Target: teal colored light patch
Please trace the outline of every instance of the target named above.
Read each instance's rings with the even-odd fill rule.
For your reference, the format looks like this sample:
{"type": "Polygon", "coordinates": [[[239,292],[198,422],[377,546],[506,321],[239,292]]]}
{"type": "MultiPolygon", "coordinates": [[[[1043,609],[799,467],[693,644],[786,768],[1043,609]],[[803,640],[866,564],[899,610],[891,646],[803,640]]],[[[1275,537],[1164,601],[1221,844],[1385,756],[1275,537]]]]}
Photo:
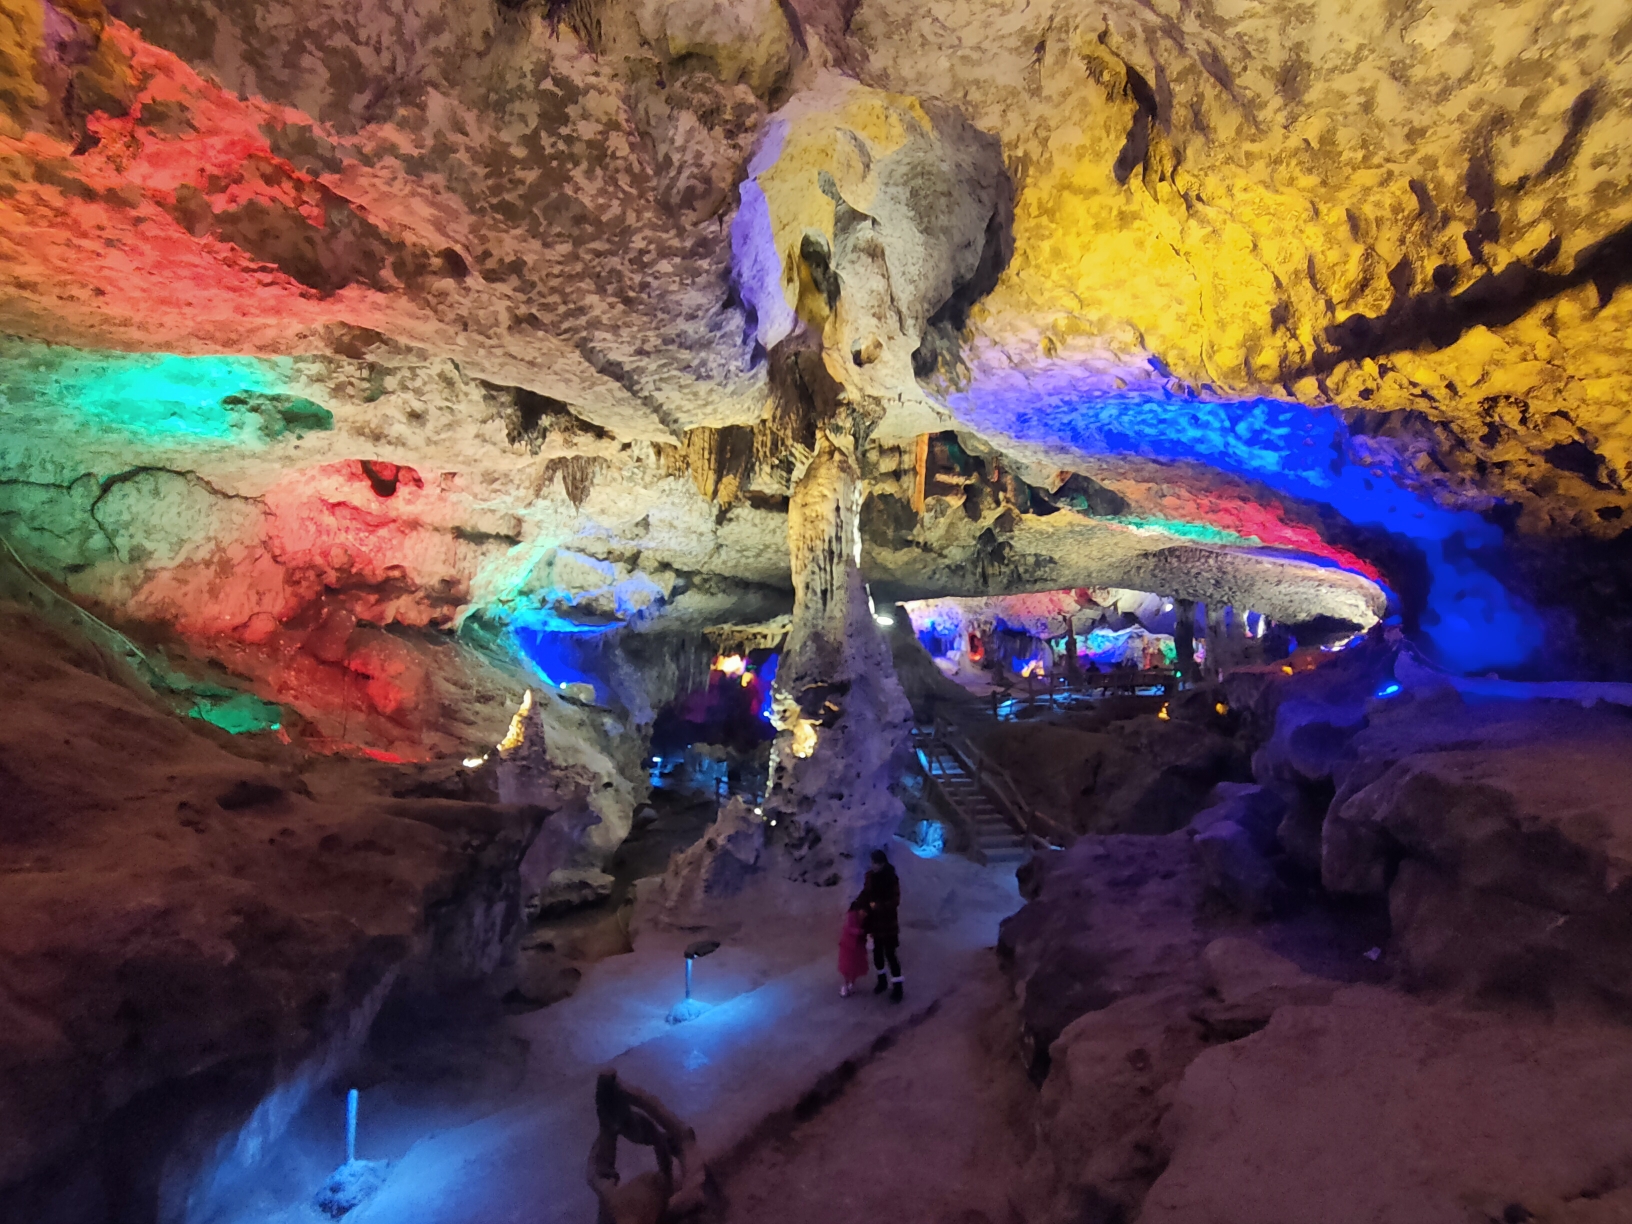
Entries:
{"type": "Polygon", "coordinates": [[[333,428],[333,418],[326,408],[288,392],[294,365],[289,359],[233,356],[192,356],[96,351],[12,342],[0,346],[0,405],[44,425],[57,421],[90,425],[101,431],[170,444],[269,441],[286,433],[333,428]]]}
{"type": "Polygon", "coordinates": [[[1243,535],[1207,524],[1140,516],[1116,516],[1108,520],[1134,529],[1160,531],[1180,538],[1208,544],[1240,546],[1259,546],[1263,542],[1257,537],[1243,535]]]}
{"type": "Polygon", "coordinates": [[[282,711],[279,706],[261,700],[247,693],[239,693],[229,696],[200,695],[187,715],[208,722],[232,734],[277,731],[281,725],[282,711]]]}

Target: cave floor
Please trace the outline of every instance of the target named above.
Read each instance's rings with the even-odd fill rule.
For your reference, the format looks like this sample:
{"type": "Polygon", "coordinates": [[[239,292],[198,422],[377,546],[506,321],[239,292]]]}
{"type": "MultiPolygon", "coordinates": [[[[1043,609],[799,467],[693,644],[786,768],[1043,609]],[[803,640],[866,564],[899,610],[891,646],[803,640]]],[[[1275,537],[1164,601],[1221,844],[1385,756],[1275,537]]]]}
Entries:
{"type": "Polygon", "coordinates": [[[811,1116],[771,1131],[750,1155],[719,1178],[725,1224],[832,1224],[836,1221],[889,1221],[893,1224],[983,1224],[1010,1219],[1009,1194],[1014,1173],[1023,1163],[1037,1097],[1020,1058],[1013,990],[994,955],[974,958],[968,975],[940,999],[935,1012],[902,1033],[897,1041],[858,1068],[839,1094],[811,1116]]]}
{"type": "MultiPolygon", "coordinates": [[[[799,1202],[754,1208],[771,1193],[758,1170],[786,1164],[788,1135],[823,1120],[811,1107],[842,1089],[831,1109],[842,1111],[884,1066],[938,1032],[942,1043],[966,1040],[966,1020],[990,1001],[997,924],[1020,905],[1012,869],[984,868],[960,858],[917,859],[901,843],[893,857],[903,878],[902,951],[908,994],[900,1006],[870,994],[841,999],[835,963],[837,930],[850,891],[771,883],[721,905],[717,920],[704,930],[664,931],[647,918],[648,897],[636,902],[635,951],[591,965],[573,997],[538,1011],[461,1027],[428,1021],[424,1050],[400,1080],[363,1085],[358,1155],[392,1162],[380,1193],[346,1217],[350,1224],[541,1224],[594,1219],[595,1206],[583,1174],[594,1129],[593,1080],[600,1067],[613,1066],[626,1081],[654,1092],[696,1129],[703,1158],[724,1175],[730,1219],[836,1217],[813,1169],[798,1182],[799,1202]],[[683,946],[702,936],[720,939],[721,949],[697,963],[694,995],[709,1009],[690,1023],[670,1027],[664,1018],[683,993],[683,946]]],[[[338,1095],[321,1100],[291,1128],[257,1185],[235,1194],[232,1209],[209,1215],[210,1224],[315,1224],[326,1219],[309,1201],[341,1154],[338,1095]]],[[[927,1138],[919,1132],[876,1136],[896,1162],[922,1161],[927,1138]]],[[[651,1166],[645,1150],[621,1146],[620,1169],[626,1177],[651,1166]]],[[[947,1148],[938,1162],[952,1168],[960,1159],[947,1148]]],[[[945,1085],[931,1106],[946,1109],[945,1085]]]]}

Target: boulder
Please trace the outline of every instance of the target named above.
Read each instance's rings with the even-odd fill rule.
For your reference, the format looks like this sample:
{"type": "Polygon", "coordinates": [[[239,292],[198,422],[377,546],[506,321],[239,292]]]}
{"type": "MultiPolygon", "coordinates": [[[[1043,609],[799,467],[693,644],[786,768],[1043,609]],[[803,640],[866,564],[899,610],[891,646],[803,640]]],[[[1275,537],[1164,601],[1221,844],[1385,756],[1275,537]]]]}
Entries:
{"type": "Polygon", "coordinates": [[[1203,891],[1202,875],[1184,832],[1163,837],[1119,836],[1083,838],[1066,851],[1046,856],[1047,869],[1033,876],[1034,899],[1000,926],[998,949],[1017,988],[1026,1058],[1035,1077],[1047,1075],[1052,1042],[1075,1018],[1151,988],[1187,983],[1200,992],[1199,952],[1207,941],[1197,925],[1197,903],[1203,891]]]}
{"type": "Polygon", "coordinates": [[[1209,887],[1240,912],[1252,916],[1266,916],[1274,912],[1285,890],[1273,865],[1248,828],[1229,820],[1222,820],[1211,824],[1194,838],[1193,846],[1209,887]]]}
{"type": "Polygon", "coordinates": [[[1135,995],[1077,1018],[1055,1040],[1051,1069],[1039,1096],[1036,1118],[1038,1146],[1016,1180],[1013,1200],[1028,1224],[1077,1224],[1131,1219],[1163,1166],[1159,1128],[1174,1083],[1205,1046],[1201,1028],[1188,1017],[1196,995],[1191,989],[1175,988],[1135,995]]]}
{"type": "Polygon", "coordinates": [[[1065,1027],[1053,1044],[1050,1072],[1037,1101],[1037,1148],[1016,1181],[1015,1200],[1028,1224],[1075,1224],[1136,1218],[1145,1195],[1165,1167],[1167,1148],[1161,1130],[1176,1086],[1192,1062],[1212,1046],[1260,1031],[1282,1006],[1327,1002],[1335,987],[1247,938],[1225,937],[1211,941],[1201,953],[1202,979],[1157,986],[1083,1015],[1065,1027]]]}
{"type": "Polygon", "coordinates": [[[1166,1164],[1143,1203],[1140,1224],[1461,1224],[1466,1221],[1541,1221],[1574,1224],[1627,1219],[1632,1151],[1632,1035],[1624,1027],[1520,1021],[1496,1013],[1426,1005],[1382,988],[1354,987],[1339,991],[1328,1005],[1282,1006],[1254,1036],[1204,1051],[1185,1070],[1163,1122],[1158,1149],[1166,1164]]]}
{"type": "Polygon", "coordinates": [[[1322,880],[1331,891],[1375,895],[1387,890],[1400,961],[1413,985],[1461,989],[1489,997],[1521,997],[1544,1004],[1580,996],[1624,1006],[1632,1002],[1632,803],[1611,762],[1622,762],[1632,750],[1632,730],[1621,716],[1545,710],[1515,711],[1526,736],[1514,737],[1511,726],[1482,746],[1408,756],[1345,800],[1327,821],[1322,864],[1322,880]]]}
{"type": "Polygon", "coordinates": [[[1257,785],[1224,782],[1217,785],[1211,794],[1212,804],[1194,817],[1189,827],[1194,836],[1193,846],[1209,887],[1242,913],[1258,916],[1271,914],[1286,892],[1271,858],[1278,848],[1277,830],[1286,810],[1286,804],[1276,793],[1257,785]]]}
{"type": "Polygon", "coordinates": [[[558,916],[608,899],[611,895],[615,882],[612,876],[596,868],[564,868],[552,872],[538,898],[538,911],[541,918],[558,916]]]}
{"type": "Polygon", "coordinates": [[[1252,783],[1219,782],[1208,796],[1208,805],[1191,820],[1189,828],[1198,835],[1217,823],[1229,820],[1246,830],[1255,845],[1267,852],[1275,847],[1277,830],[1285,814],[1287,804],[1279,795],[1265,787],[1252,783]]]}
{"type": "Polygon", "coordinates": [[[1209,942],[1202,954],[1206,999],[1191,1015],[1203,1025],[1209,1039],[1235,1040],[1263,1028],[1277,1008],[1289,1004],[1309,1004],[1330,1000],[1335,983],[1304,972],[1296,964],[1247,938],[1228,936],[1209,942]]]}
{"type": "Polygon", "coordinates": [[[766,821],[738,796],[731,797],[702,838],[673,860],[663,880],[663,921],[677,925],[690,925],[701,918],[708,902],[733,897],[740,893],[751,878],[761,874],[765,845],[766,821]]]}

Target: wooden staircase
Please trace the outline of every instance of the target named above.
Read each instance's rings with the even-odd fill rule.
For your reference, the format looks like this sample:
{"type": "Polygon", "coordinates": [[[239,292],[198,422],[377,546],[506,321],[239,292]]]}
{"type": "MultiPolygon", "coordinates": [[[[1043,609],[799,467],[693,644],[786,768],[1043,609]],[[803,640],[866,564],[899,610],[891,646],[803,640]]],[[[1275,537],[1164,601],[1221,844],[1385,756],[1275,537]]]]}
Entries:
{"type": "Polygon", "coordinates": [[[1028,838],[1015,828],[954,755],[948,754],[937,763],[935,779],[943,796],[973,832],[975,847],[987,863],[1017,863],[1029,858],[1032,852],[1028,838]]]}
{"type": "Polygon", "coordinates": [[[921,730],[914,735],[917,759],[927,779],[931,796],[958,818],[973,838],[976,859],[993,864],[1019,864],[1038,850],[1068,844],[1072,838],[1025,804],[1007,773],[991,762],[958,730],[938,720],[933,730],[921,730]]]}

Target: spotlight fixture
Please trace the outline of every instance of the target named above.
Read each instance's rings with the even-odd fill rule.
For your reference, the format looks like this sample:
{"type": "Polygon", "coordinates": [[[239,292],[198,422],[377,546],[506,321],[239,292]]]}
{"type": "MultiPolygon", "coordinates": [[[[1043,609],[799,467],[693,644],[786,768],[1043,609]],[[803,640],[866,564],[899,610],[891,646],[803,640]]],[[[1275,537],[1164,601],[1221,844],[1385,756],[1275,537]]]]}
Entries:
{"type": "Polygon", "coordinates": [[[882,627],[893,627],[895,623],[893,616],[885,613],[874,613],[874,619],[877,624],[882,627]]]}
{"type": "Polygon", "coordinates": [[[685,968],[685,999],[666,1015],[666,1022],[672,1026],[697,1018],[706,1010],[705,1006],[695,1001],[692,997],[693,963],[696,959],[709,955],[720,947],[718,940],[698,940],[688,945],[684,950],[685,968]]]}

